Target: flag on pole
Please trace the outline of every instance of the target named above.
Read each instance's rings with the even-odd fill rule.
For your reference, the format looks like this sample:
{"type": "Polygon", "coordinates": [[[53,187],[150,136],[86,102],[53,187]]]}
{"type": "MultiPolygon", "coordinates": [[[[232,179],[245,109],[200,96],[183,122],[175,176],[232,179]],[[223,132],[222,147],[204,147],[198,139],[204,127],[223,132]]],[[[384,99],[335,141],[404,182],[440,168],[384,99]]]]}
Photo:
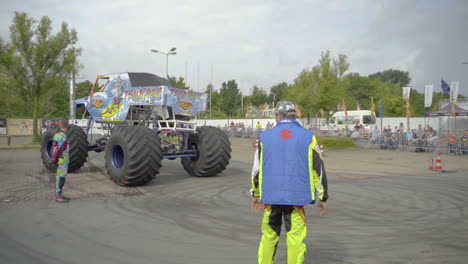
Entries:
{"type": "Polygon", "coordinates": [[[425,107],[431,107],[432,103],[433,93],[433,85],[425,85],[425,107]]]}
{"type": "Polygon", "coordinates": [[[453,99],[454,103],[456,103],[458,98],[459,82],[451,82],[451,89],[450,96],[451,94],[451,99],[453,99]]]}
{"type": "Polygon", "coordinates": [[[382,117],[384,116],[384,112],[382,100],[380,98],[379,111],[379,116],[382,117]]]}
{"type": "Polygon", "coordinates": [[[450,87],[442,78],[441,83],[441,89],[442,89],[444,94],[450,94],[450,87]]]}
{"type": "Polygon", "coordinates": [[[348,114],[345,104],[344,97],[342,100],[342,108],[345,113],[346,118],[348,115],[348,114]]]}
{"type": "Polygon", "coordinates": [[[453,97],[451,99],[451,116],[456,116],[456,110],[455,101],[453,97]]]}
{"type": "Polygon", "coordinates": [[[410,101],[411,100],[406,100],[406,117],[411,117],[410,101]]]}
{"type": "Polygon", "coordinates": [[[410,97],[411,87],[404,87],[402,88],[403,94],[404,101],[405,100],[409,100],[410,97]]]}
{"type": "Polygon", "coordinates": [[[358,99],[357,102],[357,107],[356,108],[358,111],[361,110],[360,105],[358,99]]]}
{"type": "Polygon", "coordinates": [[[371,99],[371,116],[374,117],[375,117],[375,106],[374,101],[372,96],[371,99]]]}

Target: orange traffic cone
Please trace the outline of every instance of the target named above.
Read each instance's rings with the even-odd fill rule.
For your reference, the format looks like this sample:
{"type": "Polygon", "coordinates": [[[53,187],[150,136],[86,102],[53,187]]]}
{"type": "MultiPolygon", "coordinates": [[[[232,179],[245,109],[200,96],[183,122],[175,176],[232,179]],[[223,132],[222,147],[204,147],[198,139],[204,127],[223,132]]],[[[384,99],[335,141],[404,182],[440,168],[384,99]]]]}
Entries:
{"type": "Polygon", "coordinates": [[[326,154],[325,154],[323,145],[320,145],[320,152],[321,156],[326,157],[326,154]]]}
{"type": "Polygon", "coordinates": [[[435,159],[431,158],[429,160],[429,170],[434,170],[434,160],[435,159]]]}
{"type": "Polygon", "coordinates": [[[438,151],[437,156],[435,163],[435,168],[433,169],[437,171],[441,171],[444,169],[442,168],[441,153],[439,152],[438,151]]]}

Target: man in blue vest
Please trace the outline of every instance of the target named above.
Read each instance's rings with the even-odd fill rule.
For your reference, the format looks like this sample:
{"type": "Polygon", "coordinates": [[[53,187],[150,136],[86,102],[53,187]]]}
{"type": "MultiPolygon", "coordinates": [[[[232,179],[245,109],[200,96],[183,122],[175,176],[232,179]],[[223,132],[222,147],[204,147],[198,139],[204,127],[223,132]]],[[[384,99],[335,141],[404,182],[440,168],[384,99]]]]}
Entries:
{"type": "Polygon", "coordinates": [[[319,147],[313,132],[302,127],[296,120],[296,106],[290,101],[280,101],[277,106],[275,114],[277,123],[276,127],[261,133],[252,171],[252,209],[256,211],[264,211],[261,230],[262,236],[258,251],[258,263],[273,263],[283,221],[284,221],[287,238],[287,254],[288,264],[297,263],[303,263],[306,251],[305,239],[307,234],[306,218],[304,205],[317,203],[321,217],[327,213],[327,179],[319,147]]]}

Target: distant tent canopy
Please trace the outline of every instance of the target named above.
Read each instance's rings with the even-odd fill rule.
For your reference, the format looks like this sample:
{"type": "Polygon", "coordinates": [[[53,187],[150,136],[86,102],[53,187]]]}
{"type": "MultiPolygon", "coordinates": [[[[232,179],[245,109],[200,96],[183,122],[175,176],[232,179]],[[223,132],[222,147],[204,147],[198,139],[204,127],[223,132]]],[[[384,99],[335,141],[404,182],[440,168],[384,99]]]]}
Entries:
{"type": "MultiPolygon", "coordinates": [[[[451,116],[452,114],[452,110],[450,102],[449,104],[448,104],[440,110],[432,112],[427,113],[426,115],[429,116],[451,116]]],[[[465,109],[455,104],[455,108],[456,116],[468,116],[468,110],[465,109]]]]}

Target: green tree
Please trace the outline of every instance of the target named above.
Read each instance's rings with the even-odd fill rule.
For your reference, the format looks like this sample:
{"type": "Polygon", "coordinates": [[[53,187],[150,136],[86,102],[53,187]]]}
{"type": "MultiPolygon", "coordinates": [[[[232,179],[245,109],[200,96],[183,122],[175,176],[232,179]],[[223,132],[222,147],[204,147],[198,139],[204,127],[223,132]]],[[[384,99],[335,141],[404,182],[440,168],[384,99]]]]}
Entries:
{"type": "Polygon", "coordinates": [[[275,85],[270,88],[270,93],[268,96],[268,102],[273,104],[276,105],[279,101],[284,100],[285,95],[287,90],[289,86],[286,82],[282,82],[275,85]]]}
{"type": "Polygon", "coordinates": [[[405,71],[390,69],[380,72],[379,72],[369,75],[370,78],[376,78],[381,80],[385,82],[389,82],[393,84],[397,84],[401,87],[403,87],[408,86],[411,81],[411,79],[409,75],[409,72],[405,71]]]}
{"type": "Polygon", "coordinates": [[[305,115],[314,115],[318,113],[320,109],[327,110],[331,110],[336,108],[336,106],[346,94],[346,89],[348,86],[348,80],[342,77],[349,67],[346,56],[341,54],[336,58],[332,58],[329,51],[322,52],[319,64],[310,69],[304,69],[293,82],[295,83],[287,89],[286,95],[286,99],[290,100],[299,105],[305,115]]]}
{"type": "Polygon", "coordinates": [[[184,78],[180,76],[181,77],[177,78],[174,76],[169,76],[169,80],[174,88],[186,89],[190,89],[190,87],[186,85],[184,78]]]}
{"type": "Polygon", "coordinates": [[[87,80],[76,84],[75,97],[77,99],[83,98],[90,95],[91,90],[93,85],[94,84],[87,80]]]}
{"type": "Polygon", "coordinates": [[[69,115],[69,108],[70,104],[69,99],[69,87],[68,78],[62,77],[60,78],[55,78],[47,81],[48,87],[56,87],[53,89],[49,89],[45,91],[40,100],[41,105],[41,109],[40,116],[47,118],[61,118],[65,117],[69,115]]]}
{"type": "Polygon", "coordinates": [[[63,22],[60,29],[56,34],[52,34],[52,22],[48,17],[44,16],[38,21],[29,17],[26,13],[16,12],[10,27],[10,37],[11,41],[6,43],[0,38],[0,62],[1,72],[8,77],[9,86],[13,92],[17,93],[24,103],[32,106],[33,129],[34,141],[38,141],[39,137],[39,133],[37,125],[37,120],[41,111],[41,98],[51,89],[57,88],[54,86],[49,86],[57,83],[56,79],[67,76],[72,72],[76,73],[78,66],[76,58],[81,54],[81,50],[72,46],[77,43],[77,32],[73,29],[69,29],[67,24],[63,22]]]}
{"type": "Polygon", "coordinates": [[[220,97],[219,101],[221,110],[222,110],[229,116],[235,116],[238,112],[240,108],[241,104],[241,96],[240,91],[237,84],[235,80],[229,80],[227,83],[223,82],[219,93],[220,97]]]}
{"type": "Polygon", "coordinates": [[[442,92],[437,92],[433,94],[433,98],[431,107],[429,109],[430,112],[439,110],[438,104],[439,100],[446,99],[450,99],[450,95],[446,94],[445,94],[442,92]]]}
{"type": "Polygon", "coordinates": [[[424,94],[417,91],[418,90],[412,89],[411,90],[410,95],[411,115],[415,117],[419,116],[423,116],[425,115],[424,102],[424,94]]]}
{"type": "MultiPolygon", "coordinates": [[[[16,90],[12,88],[10,84],[12,83],[9,76],[5,75],[0,72],[0,117],[5,118],[15,117],[18,118],[26,118],[31,116],[32,108],[30,104],[23,104],[20,94],[16,90]]],[[[1,71],[1,65],[0,68],[1,71]]]]}
{"type": "Polygon", "coordinates": [[[249,96],[248,103],[257,107],[258,107],[267,103],[267,95],[265,91],[261,88],[255,85],[254,85],[252,90],[252,94],[253,95],[249,96]]]}

